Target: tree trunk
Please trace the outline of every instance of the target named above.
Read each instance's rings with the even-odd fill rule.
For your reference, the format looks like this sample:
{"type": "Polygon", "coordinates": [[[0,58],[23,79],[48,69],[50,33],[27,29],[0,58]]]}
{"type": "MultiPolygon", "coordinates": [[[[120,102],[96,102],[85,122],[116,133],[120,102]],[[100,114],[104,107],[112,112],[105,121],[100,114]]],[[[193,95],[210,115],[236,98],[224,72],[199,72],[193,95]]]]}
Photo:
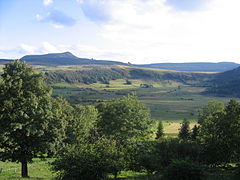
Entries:
{"type": "Polygon", "coordinates": [[[23,178],[29,178],[28,174],[28,170],[27,161],[25,160],[24,159],[21,163],[22,167],[21,170],[21,174],[23,178]]]}

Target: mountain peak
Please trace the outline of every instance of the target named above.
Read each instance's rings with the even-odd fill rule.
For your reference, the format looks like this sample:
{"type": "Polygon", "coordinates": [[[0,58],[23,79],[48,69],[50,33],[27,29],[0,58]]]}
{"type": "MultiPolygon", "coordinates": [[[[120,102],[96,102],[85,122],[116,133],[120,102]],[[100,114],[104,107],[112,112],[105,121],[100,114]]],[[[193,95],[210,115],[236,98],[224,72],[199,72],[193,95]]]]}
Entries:
{"type": "Polygon", "coordinates": [[[57,58],[79,58],[75,56],[70,52],[68,50],[67,52],[59,53],[51,53],[44,55],[47,56],[57,58]]]}

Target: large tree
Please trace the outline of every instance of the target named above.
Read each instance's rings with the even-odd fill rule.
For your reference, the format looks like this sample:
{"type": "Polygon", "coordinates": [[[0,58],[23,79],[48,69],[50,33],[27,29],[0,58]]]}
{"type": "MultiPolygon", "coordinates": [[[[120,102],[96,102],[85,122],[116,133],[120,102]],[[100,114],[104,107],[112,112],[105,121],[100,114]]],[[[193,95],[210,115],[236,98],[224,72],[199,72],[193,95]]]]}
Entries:
{"type": "Polygon", "coordinates": [[[57,135],[54,131],[53,127],[56,126],[58,121],[54,117],[52,113],[51,88],[46,84],[42,73],[35,72],[24,62],[17,60],[5,65],[3,69],[3,73],[1,76],[2,80],[0,84],[0,140],[1,160],[7,160],[19,162],[22,164],[22,177],[28,177],[28,168],[27,164],[32,161],[33,157],[47,153],[51,143],[52,143],[57,135]]]}
{"type": "Polygon", "coordinates": [[[135,95],[130,94],[130,95],[122,97],[118,99],[114,99],[112,102],[104,103],[98,106],[98,109],[101,117],[97,124],[99,131],[104,135],[113,138],[119,142],[123,142],[127,140],[146,137],[148,134],[149,136],[150,128],[154,122],[150,117],[149,110],[139,101],[135,95]]]}

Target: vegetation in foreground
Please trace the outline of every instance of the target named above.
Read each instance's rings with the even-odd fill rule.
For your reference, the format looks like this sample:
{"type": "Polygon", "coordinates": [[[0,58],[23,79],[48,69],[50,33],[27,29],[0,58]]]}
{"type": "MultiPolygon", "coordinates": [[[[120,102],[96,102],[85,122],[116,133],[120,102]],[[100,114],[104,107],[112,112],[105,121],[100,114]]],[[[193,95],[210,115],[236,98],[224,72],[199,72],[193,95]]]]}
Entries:
{"type": "Polygon", "coordinates": [[[151,119],[149,110],[132,94],[93,106],[72,105],[61,97],[52,98],[50,89],[43,80],[42,74],[36,73],[23,62],[15,61],[5,66],[0,85],[0,123],[1,127],[0,140],[0,157],[2,161],[21,162],[21,177],[28,177],[28,165],[37,157],[52,157],[51,168],[59,179],[105,179],[111,176],[116,179],[123,171],[129,171],[152,174],[152,178],[170,179],[208,179],[213,171],[219,172],[224,169],[231,173],[230,177],[239,177],[239,154],[240,128],[239,124],[240,110],[240,104],[234,100],[225,105],[219,102],[211,102],[201,110],[199,117],[198,124],[191,129],[187,120],[182,121],[178,138],[166,138],[161,124],[156,125],[155,121],[151,119]]]}

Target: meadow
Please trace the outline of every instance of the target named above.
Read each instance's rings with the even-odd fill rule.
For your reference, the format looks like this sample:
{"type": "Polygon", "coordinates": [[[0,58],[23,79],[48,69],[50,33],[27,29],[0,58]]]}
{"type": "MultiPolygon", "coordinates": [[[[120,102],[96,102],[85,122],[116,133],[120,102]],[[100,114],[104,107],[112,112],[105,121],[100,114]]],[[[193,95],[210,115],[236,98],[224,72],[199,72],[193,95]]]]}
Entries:
{"type": "Polygon", "coordinates": [[[163,121],[164,131],[167,136],[176,136],[180,127],[181,121],[185,118],[191,122],[191,127],[193,127],[197,122],[198,115],[201,108],[208,104],[209,101],[220,101],[226,103],[231,99],[227,97],[217,97],[206,95],[204,94],[205,88],[201,87],[186,85],[179,83],[171,81],[165,81],[159,82],[130,79],[132,84],[127,85],[125,79],[111,80],[109,84],[95,83],[87,85],[88,84],[79,84],[57,83],[53,85],[53,95],[55,96],[60,95],[66,98],[72,103],[77,104],[77,103],[84,104],[97,104],[101,102],[106,102],[113,98],[118,98],[129,93],[135,93],[138,97],[142,103],[144,103],[150,110],[152,118],[156,120],[163,121]],[[142,84],[149,84],[153,86],[152,88],[141,88],[140,85],[142,84]]]}

